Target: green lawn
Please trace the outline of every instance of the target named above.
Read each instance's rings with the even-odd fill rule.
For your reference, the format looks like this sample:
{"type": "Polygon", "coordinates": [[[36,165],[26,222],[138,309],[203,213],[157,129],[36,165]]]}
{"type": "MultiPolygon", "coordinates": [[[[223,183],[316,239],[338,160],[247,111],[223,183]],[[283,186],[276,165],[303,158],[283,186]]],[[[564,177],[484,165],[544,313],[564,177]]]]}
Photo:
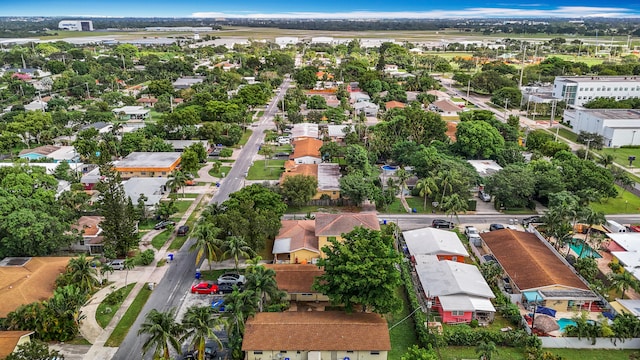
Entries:
{"type": "MultiPolygon", "coordinates": [[[[97,309],[95,317],[99,325],[104,329],[109,323],[120,307],[122,303],[122,301],[113,305],[109,305],[104,302],[100,303],[97,309]]],[[[133,283],[114,291],[121,294],[123,301],[134,287],[135,283],[133,283]]]]}
{"type": "Polygon", "coordinates": [[[253,131],[249,129],[246,129],[243,133],[243,134],[237,145],[238,146],[242,146],[246,144],[250,136],[252,135],[253,131]]]}
{"type": "MultiPolygon", "coordinates": [[[[229,272],[235,272],[235,269],[222,269],[208,270],[208,267],[203,267],[201,273],[201,280],[206,281],[217,281],[218,277],[223,274],[229,272]]],[[[242,269],[239,271],[242,272],[242,269]]]]}
{"type": "Polygon", "coordinates": [[[214,177],[221,178],[223,177],[222,174],[223,173],[226,175],[224,176],[228,175],[230,170],[231,170],[231,166],[220,166],[220,167],[219,171],[216,172],[215,173],[213,168],[208,171],[209,175],[214,177]]]}
{"type": "Polygon", "coordinates": [[[156,249],[158,250],[164,245],[171,235],[173,231],[167,230],[165,230],[155,236],[151,241],[152,246],[156,249]]]}
{"type": "Polygon", "coordinates": [[[277,180],[284,171],[284,166],[285,160],[268,160],[268,165],[269,166],[265,167],[265,160],[256,160],[253,166],[249,169],[248,173],[247,180],[277,180]]]}
{"type": "Polygon", "coordinates": [[[640,148],[603,148],[605,149],[595,151],[601,155],[604,154],[611,154],[614,158],[614,162],[615,162],[622,166],[627,167],[630,165],[628,160],[629,156],[636,156],[636,161],[634,161],[633,166],[637,168],[640,166],[640,148]]]}
{"type": "MultiPolygon", "coordinates": [[[[599,349],[595,350],[585,349],[543,349],[543,351],[562,356],[563,359],[572,360],[578,359],[581,360],[628,360],[630,355],[638,351],[630,350],[611,350],[599,349]]],[[[461,347],[450,346],[438,350],[443,360],[476,359],[479,358],[475,351],[475,347],[461,347]]],[[[493,360],[522,360],[526,359],[525,354],[523,349],[512,348],[508,347],[498,347],[498,353],[491,358],[493,360]]]]}
{"type": "MultiPolygon", "coordinates": [[[[416,209],[417,213],[432,213],[432,207],[431,202],[427,199],[427,206],[425,211],[424,204],[424,199],[416,197],[405,197],[407,203],[411,209],[416,209]]],[[[399,214],[403,214],[407,212],[402,205],[400,198],[396,198],[393,203],[389,205],[388,209],[384,211],[384,213],[399,214]]]]}
{"type": "Polygon", "coordinates": [[[399,314],[389,315],[387,319],[389,327],[396,326],[389,332],[392,350],[388,354],[388,360],[399,360],[409,347],[418,343],[417,340],[413,318],[409,317],[401,323],[397,323],[406,317],[410,314],[409,305],[406,296],[404,286],[401,286],[396,289],[396,295],[402,299],[403,308],[399,314]]]}
{"type": "Polygon", "coordinates": [[[553,134],[555,137],[556,129],[557,131],[559,136],[563,137],[573,142],[576,142],[577,140],[578,135],[574,133],[570,130],[566,128],[561,126],[560,128],[554,129],[549,130],[549,132],[553,134]]]}
{"type": "Polygon", "coordinates": [[[185,193],[184,196],[180,190],[178,193],[176,193],[170,194],[170,198],[175,199],[193,199],[197,198],[200,194],[190,193],[185,193]]]}
{"type": "Polygon", "coordinates": [[[599,211],[605,214],[620,214],[625,213],[640,214],[640,198],[629,192],[624,190],[620,187],[616,185],[619,194],[618,197],[606,200],[601,203],[594,202],[589,205],[596,211],[599,211]]]}
{"type": "Polygon", "coordinates": [[[133,324],[151,294],[151,291],[144,285],[136,297],[106,342],[104,346],[113,347],[119,347],[126,336],[130,328],[133,324]]]}

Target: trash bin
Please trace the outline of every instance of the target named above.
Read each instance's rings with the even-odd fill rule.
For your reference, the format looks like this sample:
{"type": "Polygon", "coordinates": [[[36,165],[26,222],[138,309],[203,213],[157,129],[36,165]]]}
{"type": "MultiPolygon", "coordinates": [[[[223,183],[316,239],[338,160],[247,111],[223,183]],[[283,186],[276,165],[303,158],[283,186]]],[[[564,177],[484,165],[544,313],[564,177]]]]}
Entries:
{"type": "Polygon", "coordinates": [[[154,290],[155,284],[156,283],[150,282],[147,285],[149,290],[154,290]]]}
{"type": "Polygon", "coordinates": [[[174,254],[170,253],[168,255],[168,259],[171,263],[172,262],[174,258],[174,254]]]}
{"type": "Polygon", "coordinates": [[[383,225],[387,225],[387,221],[385,218],[383,221],[383,225]]]}
{"type": "Polygon", "coordinates": [[[196,269],[195,275],[195,279],[200,279],[201,277],[201,271],[200,269],[196,269]]]}
{"type": "Polygon", "coordinates": [[[417,213],[417,209],[416,208],[412,208],[412,213],[417,213]]]}

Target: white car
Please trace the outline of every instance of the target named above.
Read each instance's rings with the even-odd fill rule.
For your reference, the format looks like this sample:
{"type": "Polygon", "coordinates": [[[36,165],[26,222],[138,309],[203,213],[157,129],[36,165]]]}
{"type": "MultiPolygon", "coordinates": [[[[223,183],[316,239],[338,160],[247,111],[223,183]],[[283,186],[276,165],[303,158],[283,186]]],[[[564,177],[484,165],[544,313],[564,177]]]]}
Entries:
{"type": "Polygon", "coordinates": [[[278,143],[282,145],[290,144],[291,139],[288,137],[279,137],[277,140],[278,143]]]}
{"type": "Polygon", "coordinates": [[[242,286],[246,281],[246,280],[245,276],[240,274],[234,273],[226,273],[220,276],[219,277],[217,282],[220,286],[220,284],[234,284],[240,286],[242,286]]]}
{"type": "Polygon", "coordinates": [[[480,238],[479,231],[473,226],[466,226],[464,232],[468,239],[470,240],[474,238],[480,238]]]}

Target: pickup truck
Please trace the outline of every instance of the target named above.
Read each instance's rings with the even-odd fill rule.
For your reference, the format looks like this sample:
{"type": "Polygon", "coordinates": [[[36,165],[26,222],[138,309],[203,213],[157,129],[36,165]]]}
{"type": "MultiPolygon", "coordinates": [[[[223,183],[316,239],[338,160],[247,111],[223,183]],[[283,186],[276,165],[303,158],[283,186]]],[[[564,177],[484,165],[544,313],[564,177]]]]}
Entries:
{"type": "Polygon", "coordinates": [[[473,226],[465,226],[464,233],[467,237],[470,240],[474,238],[480,238],[479,231],[473,226]]]}

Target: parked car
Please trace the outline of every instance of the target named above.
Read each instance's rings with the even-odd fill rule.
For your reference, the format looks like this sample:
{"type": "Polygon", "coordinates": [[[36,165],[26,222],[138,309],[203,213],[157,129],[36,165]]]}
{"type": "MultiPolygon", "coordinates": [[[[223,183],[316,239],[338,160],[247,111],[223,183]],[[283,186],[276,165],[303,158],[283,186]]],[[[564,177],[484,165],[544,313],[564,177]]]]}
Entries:
{"type": "Polygon", "coordinates": [[[468,239],[470,240],[473,238],[478,238],[480,237],[479,232],[476,227],[472,226],[465,226],[465,228],[464,232],[468,239]]]}
{"type": "Polygon", "coordinates": [[[226,273],[222,275],[217,279],[218,284],[228,284],[242,286],[246,281],[245,276],[240,274],[234,273],[226,273]]]}
{"type": "Polygon", "coordinates": [[[191,289],[191,293],[204,294],[214,294],[219,292],[219,288],[217,284],[205,282],[200,283],[192,286],[191,289]]]}
{"type": "Polygon", "coordinates": [[[505,226],[503,224],[499,224],[495,223],[496,224],[490,224],[489,230],[492,231],[498,230],[505,229],[505,226]]]}
{"type": "Polygon", "coordinates": [[[528,217],[522,219],[521,222],[522,225],[526,227],[527,226],[531,223],[537,223],[541,222],[542,217],[537,215],[532,216],[528,217]]]}
{"type": "Polygon", "coordinates": [[[184,226],[180,226],[177,231],[177,236],[186,236],[189,230],[189,226],[183,225],[184,226]]]}
{"type": "Polygon", "coordinates": [[[224,299],[222,298],[223,299],[214,300],[211,305],[211,307],[217,312],[221,312],[219,313],[225,312],[225,308],[224,299]]]}
{"type": "Polygon", "coordinates": [[[124,268],[125,260],[121,259],[117,259],[109,262],[107,263],[115,270],[124,270],[124,268]]]}
{"type": "Polygon", "coordinates": [[[166,221],[162,221],[156,224],[154,227],[155,230],[159,230],[167,228],[169,226],[174,226],[176,223],[174,221],[168,220],[164,220],[166,221]]]}
{"type": "Polygon", "coordinates": [[[204,349],[205,354],[204,359],[206,360],[210,360],[214,359],[217,355],[217,350],[218,346],[216,342],[212,340],[206,340],[205,345],[205,351],[204,349]]]}
{"type": "Polygon", "coordinates": [[[443,228],[450,229],[454,228],[455,225],[451,222],[441,219],[434,219],[432,222],[432,227],[437,228],[443,228]]]}
{"type": "Polygon", "coordinates": [[[486,202],[490,202],[491,200],[491,196],[485,192],[484,191],[480,191],[479,193],[479,197],[482,201],[486,202]]]}
{"type": "Polygon", "coordinates": [[[235,286],[237,287],[239,291],[242,291],[244,289],[240,286],[237,286],[235,284],[225,283],[221,283],[223,284],[218,284],[218,293],[223,294],[233,293],[234,287],[235,286]]]}

